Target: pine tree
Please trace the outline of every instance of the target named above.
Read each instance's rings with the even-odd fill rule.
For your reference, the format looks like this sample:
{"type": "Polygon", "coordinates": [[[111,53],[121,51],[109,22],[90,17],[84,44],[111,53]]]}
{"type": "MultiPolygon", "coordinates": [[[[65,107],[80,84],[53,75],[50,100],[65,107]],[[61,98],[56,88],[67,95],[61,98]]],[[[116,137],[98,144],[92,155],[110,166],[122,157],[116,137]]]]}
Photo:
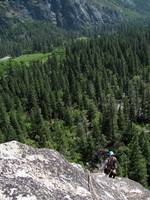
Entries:
{"type": "Polygon", "coordinates": [[[37,106],[32,109],[31,117],[32,123],[32,131],[30,135],[31,138],[36,141],[40,148],[41,147],[45,147],[46,145],[47,140],[48,142],[49,131],[48,124],[45,124],[43,117],[41,113],[41,109],[37,106]]]}
{"type": "Polygon", "coordinates": [[[141,132],[139,139],[139,143],[140,145],[141,151],[146,161],[147,170],[148,178],[148,186],[150,183],[150,142],[149,135],[146,131],[142,131],[144,132],[141,132]]]}
{"type": "Polygon", "coordinates": [[[136,181],[141,183],[142,185],[147,186],[147,172],[146,161],[143,156],[141,151],[140,148],[138,141],[139,141],[138,139],[138,135],[136,134],[133,138],[133,139],[130,145],[130,151],[129,160],[130,158],[129,166],[128,171],[129,169],[129,178],[130,178],[136,181]]]}

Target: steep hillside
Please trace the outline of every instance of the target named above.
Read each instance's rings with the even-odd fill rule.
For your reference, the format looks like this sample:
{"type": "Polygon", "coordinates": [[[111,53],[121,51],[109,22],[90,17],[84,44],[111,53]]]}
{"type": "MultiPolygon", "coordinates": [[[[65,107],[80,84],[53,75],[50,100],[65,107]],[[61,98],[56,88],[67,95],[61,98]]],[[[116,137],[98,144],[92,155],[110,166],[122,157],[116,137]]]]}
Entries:
{"type": "Polygon", "coordinates": [[[0,182],[0,199],[3,200],[17,199],[18,200],[59,200],[57,199],[66,200],[125,200],[149,200],[150,195],[150,191],[147,190],[139,184],[126,178],[117,178],[114,180],[104,176],[103,174],[90,174],[87,170],[85,171],[81,166],[76,164],[72,164],[66,161],[62,155],[55,151],[46,149],[35,149],[17,142],[13,141],[8,143],[2,144],[0,146],[0,169],[1,173],[0,182]]]}
{"type": "Polygon", "coordinates": [[[114,9],[107,6],[103,8],[103,4],[99,3],[92,2],[88,2],[84,0],[81,1],[77,0],[69,0],[65,1],[59,0],[60,1],[51,0],[47,0],[42,2],[40,1],[14,1],[10,0],[8,1],[3,2],[5,3],[1,3],[1,16],[0,20],[1,24],[9,23],[13,20],[25,21],[26,20],[45,20],[50,21],[54,24],[60,27],[62,27],[68,29],[78,29],[85,28],[85,26],[92,27],[90,26],[99,25],[97,24],[102,25],[102,23],[113,23],[121,20],[121,16],[119,12],[118,12],[114,9]]]}
{"type": "Polygon", "coordinates": [[[120,165],[119,172],[121,176],[128,176],[146,186],[150,186],[150,117],[150,60],[149,58],[150,30],[143,30],[140,32],[130,31],[125,33],[106,35],[93,39],[75,40],[62,51],[55,53],[47,59],[47,55],[35,54],[18,58],[13,62],[5,61],[6,65],[0,66],[1,79],[0,80],[0,142],[3,143],[12,140],[16,140],[28,144],[32,144],[37,147],[43,147],[52,148],[63,153],[66,157],[72,161],[85,164],[91,161],[94,154],[100,148],[113,149],[119,156],[119,161],[120,165]]]}
{"type": "Polygon", "coordinates": [[[104,24],[110,24],[108,25],[116,24],[125,20],[133,19],[142,18],[149,16],[150,2],[149,0],[145,1],[128,0],[122,1],[124,0],[94,0],[90,1],[84,0],[47,0],[43,1],[35,0],[30,0],[15,1],[9,0],[7,1],[2,1],[0,4],[0,24],[3,25],[10,23],[15,20],[23,21],[28,20],[43,20],[50,21],[57,26],[62,27],[68,29],[79,29],[84,28],[88,29],[94,26],[101,26],[104,24]]]}
{"type": "Polygon", "coordinates": [[[113,32],[122,29],[122,24],[135,24],[141,27],[143,24],[147,24],[149,18],[150,0],[144,1],[126,0],[127,1],[119,0],[64,0],[47,0],[43,1],[35,0],[23,0],[21,1],[5,0],[0,2],[0,57],[11,55],[12,56],[20,56],[18,55],[40,52],[50,52],[55,46],[63,45],[67,39],[67,43],[69,38],[78,37],[82,35],[88,35],[98,34],[102,32],[113,32]]]}

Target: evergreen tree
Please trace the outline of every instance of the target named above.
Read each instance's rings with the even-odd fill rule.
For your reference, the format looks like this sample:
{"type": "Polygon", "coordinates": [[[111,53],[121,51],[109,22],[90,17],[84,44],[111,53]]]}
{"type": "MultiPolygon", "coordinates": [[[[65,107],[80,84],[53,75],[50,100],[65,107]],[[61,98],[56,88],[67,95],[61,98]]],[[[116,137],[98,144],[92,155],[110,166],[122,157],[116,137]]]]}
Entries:
{"type": "Polygon", "coordinates": [[[135,135],[133,138],[132,143],[131,141],[130,153],[129,157],[130,159],[129,166],[128,171],[129,169],[129,178],[133,179],[134,180],[139,182],[145,186],[147,186],[147,174],[146,161],[143,156],[141,151],[140,148],[138,141],[138,135],[135,135]]]}

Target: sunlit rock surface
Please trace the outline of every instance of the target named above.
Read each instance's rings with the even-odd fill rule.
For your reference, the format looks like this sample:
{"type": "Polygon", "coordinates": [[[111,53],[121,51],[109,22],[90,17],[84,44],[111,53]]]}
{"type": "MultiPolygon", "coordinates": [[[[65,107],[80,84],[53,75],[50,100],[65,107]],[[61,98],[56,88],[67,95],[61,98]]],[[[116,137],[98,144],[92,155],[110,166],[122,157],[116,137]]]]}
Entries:
{"type": "Polygon", "coordinates": [[[84,171],[82,167],[76,164],[72,164],[66,161],[63,156],[56,152],[52,150],[44,149],[34,149],[26,145],[13,141],[8,143],[2,144],[0,146],[0,200],[98,200],[130,200],[134,199],[139,200],[150,200],[150,192],[137,183],[128,179],[122,178],[111,179],[99,173],[92,174],[90,175],[88,171],[84,171]]]}

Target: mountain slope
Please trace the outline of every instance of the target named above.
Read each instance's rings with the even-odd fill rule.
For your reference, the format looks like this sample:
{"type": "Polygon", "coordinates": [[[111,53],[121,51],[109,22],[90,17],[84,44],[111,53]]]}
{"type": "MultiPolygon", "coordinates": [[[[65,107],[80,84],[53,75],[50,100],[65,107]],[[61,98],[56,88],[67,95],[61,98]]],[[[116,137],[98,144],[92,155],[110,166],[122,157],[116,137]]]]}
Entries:
{"type": "Polygon", "coordinates": [[[0,198],[3,200],[17,199],[26,200],[59,200],[57,199],[66,200],[99,200],[97,199],[106,200],[132,200],[136,199],[145,200],[149,200],[150,192],[144,188],[139,184],[126,178],[118,178],[114,180],[104,176],[103,174],[91,174],[83,169],[80,165],[68,163],[64,158],[64,157],[57,152],[53,150],[43,149],[35,149],[17,142],[13,141],[8,143],[2,144],[0,146],[0,168],[1,172],[0,183],[0,198]]]}
{"type": "Polygon", "coordinates": [[[50,21],[57,26],[62,27],[68,29],[79,29],[84,28],[88,29],[94,26],[101,26],[104,24],[110,24],[108,25],[116,24],[123,21],[131,19],[144,18],[149,16],[150,0],[145,1],[127,0],[94,0],[90,1],[84,0],[53,0],[37,1],[33,0],[29,1],[21,0],[23,1],[17,1],[7,0],[9,1],[4,1],[0,3],[0,24],[4,25],[15,20],[23,21],[28,20],[43,20],[50,21]]]}
{"type": "Polygon", "coordinates": [[[16,0],[7,0],[3,1],[0,1],[0,58],[8,55],[15,56],[32,53],[43,52],[49,52],[55,47],[63,45],[67,37],[67,42],[70,39],[80,35],[93,35],[93,30],[96,35],[102,32],[112,32],[121,28],[122,28],[122,24],[139,24],[140,28],[149,21],[150,0],[146,1],[132,0],[64,0],[47,0],[43,1],[35,0],[24,0],[20,1],[16,0]]]}
{"type": "MultiPolygon", "coordinates": [[[[106,148],[114,150],[119,155],[120,171],[121,176],[128,176],[146,186],[150,184],[150,173],[149,169],[150,157],[150,139],[149,135],[150,131],[150,64],[149,55],[150,31],[143,31],[141,32],[131,32],[116,34],[106,35],[93,39],[81,40],[77,40],[66,46],[64,52],[58,56],[57,52],[45,62],[31,62],[28,66],[24,63],[29,61],[26,56],[15,59],[18,62],[8,62],[2,69],[2,74],[0,82],[0,140],[2,143],[12,140],[17,140],[21,142],[33,144],[38,147],[48,147],[53,148],[62,153],[70,160],[86,164],[100,148],[106,148]]],[[[41,56],[33,54],[30,58],[38,58],[41,56]]],[[[95,166],[97,161],[93,161],[95,166]]]]}

